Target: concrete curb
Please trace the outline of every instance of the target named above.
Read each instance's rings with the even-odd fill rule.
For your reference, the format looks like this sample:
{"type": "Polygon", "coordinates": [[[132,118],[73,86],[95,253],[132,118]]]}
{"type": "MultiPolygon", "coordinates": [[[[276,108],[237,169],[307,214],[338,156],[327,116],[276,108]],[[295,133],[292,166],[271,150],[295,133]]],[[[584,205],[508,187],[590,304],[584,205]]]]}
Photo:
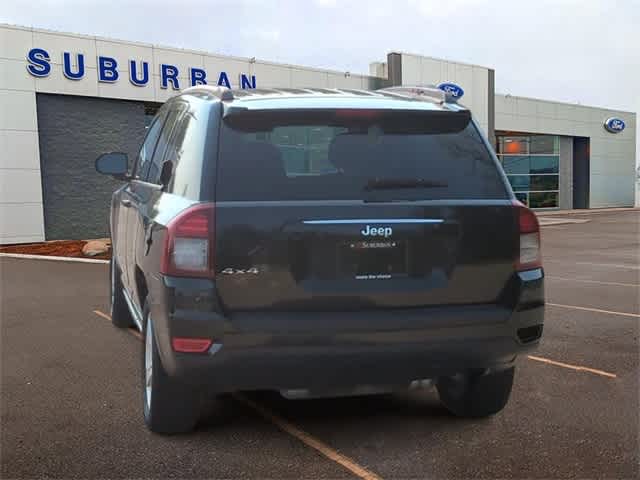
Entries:
{"type": "Polygon", "coordinates": [[[539,217],[544,217],[561,216],[582,215],[601,214],[623,212],[636,211],[640,212],[640,207],[614,207],[612,208],[599,208],[589,209],[567,210],[538,211],[535,214],[539,217]]]}
{"type": "Polygon", "coordinates": [[[540,227],[551,226],[569,224],[580,224],[587,223],[591,221],[590,219],[582,219],[566,218],[540,217],[539,220],[540,227]]]}
{"type": "Polygon", "coordinates": [[[83,263],[104,264],[108,264],[110,260],[95,259],[91,259],[71,257],[50,256],[42,255],[21,254],[7,253],[0,253],[0,258],[10,258],[25,259],[36,260],[59,261],[68,262],[83,263]]]}

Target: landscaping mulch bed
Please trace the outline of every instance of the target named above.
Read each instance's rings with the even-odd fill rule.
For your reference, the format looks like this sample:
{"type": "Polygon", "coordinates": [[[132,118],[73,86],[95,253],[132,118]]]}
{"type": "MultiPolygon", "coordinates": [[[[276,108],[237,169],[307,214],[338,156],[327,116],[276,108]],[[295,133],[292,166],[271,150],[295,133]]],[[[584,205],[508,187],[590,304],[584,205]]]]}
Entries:
{"type": "Polygon", "coordinates": [[[111,256],[111,251],[93,256],[87,256],[82,253],[82,248],[89,241],[79,240],[64,240],[62,241],[53,241],[40,243],[0,246],[0,253],[12,253],[36,255],[69,257],[82,258],[103,259],[108,260],[111,256]]]}

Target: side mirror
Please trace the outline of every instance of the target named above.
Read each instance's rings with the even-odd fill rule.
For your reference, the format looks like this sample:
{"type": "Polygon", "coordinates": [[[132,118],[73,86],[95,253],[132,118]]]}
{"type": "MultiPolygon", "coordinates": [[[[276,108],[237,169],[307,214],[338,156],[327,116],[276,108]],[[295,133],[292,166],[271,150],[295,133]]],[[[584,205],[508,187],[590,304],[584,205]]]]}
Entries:
{"type": "Polygon", "coordinates": [[[99,173],[112,176],[119,180],[128,180],[128,157],[126,153],[118,152],[113,152],[100,155],[95,162],[95,168],[99,173]]]}

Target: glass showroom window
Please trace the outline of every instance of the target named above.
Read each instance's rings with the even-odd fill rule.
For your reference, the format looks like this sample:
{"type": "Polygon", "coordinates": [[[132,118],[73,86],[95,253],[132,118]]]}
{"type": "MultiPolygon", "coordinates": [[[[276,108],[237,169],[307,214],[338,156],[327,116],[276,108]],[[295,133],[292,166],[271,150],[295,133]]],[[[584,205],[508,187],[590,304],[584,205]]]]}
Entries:
{"type": "Polygon", "coordinates": [[[498,155],[516,196],[524,204],[532,208],[557,208],[559,192],[559,137],[546,135],[516,136],[505,136],[497,137],[498,142],[497,149],[498,155]]]}

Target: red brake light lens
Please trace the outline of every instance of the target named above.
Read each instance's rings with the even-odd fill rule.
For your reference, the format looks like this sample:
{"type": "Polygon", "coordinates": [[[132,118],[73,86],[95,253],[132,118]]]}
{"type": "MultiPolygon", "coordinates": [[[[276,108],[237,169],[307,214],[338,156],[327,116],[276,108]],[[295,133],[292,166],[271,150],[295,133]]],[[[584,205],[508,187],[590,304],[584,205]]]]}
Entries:
{"type": "Polygon", "coordinates": [[[205,209],[198,209],[200,210],[195,210],[185,217],[181,222],[177,223],[175,230],[175,235],[182,237],[187,237],[206,238],[208,235],[209,212],[205,209]]]}
{"type": "Polygon", "coordinates": [[[539,223],[536,214],[531,210],[521,203],[516,201],[514,205],[518,210],[519,236],[519,254],[515,264],[517,270],[521,271],[539,268],[542,266],[540,234],[539,223]]]}
{"type": "Polygon", "coordinates": [[[335,116],[337,119],[344,120],[354,119],[363,120],[370,120],[378,118],[381,116],[381,112],[379,110],[365,109],[340,109],[335,112],[335,116]]]}
{"type": "Polygon", "coordinates": [[[164,249],[162,257],[160,270],[163,274],[173,276],[200,277],[214,277],[213,245],[214,239],[214,205],[210,203],[205,204],[198,204],[185,210],[176,216],[167,226],[164,249]]]}
{"type": "Polygon", "coordinates": [[[519,209],[519,228],[521,234],[539,232],[539,223],[537,217],[534,212],[527,208],[526,206],[522,205],[519,209]]]}
{"type": "Polygon", "coordinates": [[[192,338],[172,337],[172,347],[174,351],[182,353],[203,353],[207,351],[212,344],[212,340],[208,339],[198,338],[192,338]]]}

